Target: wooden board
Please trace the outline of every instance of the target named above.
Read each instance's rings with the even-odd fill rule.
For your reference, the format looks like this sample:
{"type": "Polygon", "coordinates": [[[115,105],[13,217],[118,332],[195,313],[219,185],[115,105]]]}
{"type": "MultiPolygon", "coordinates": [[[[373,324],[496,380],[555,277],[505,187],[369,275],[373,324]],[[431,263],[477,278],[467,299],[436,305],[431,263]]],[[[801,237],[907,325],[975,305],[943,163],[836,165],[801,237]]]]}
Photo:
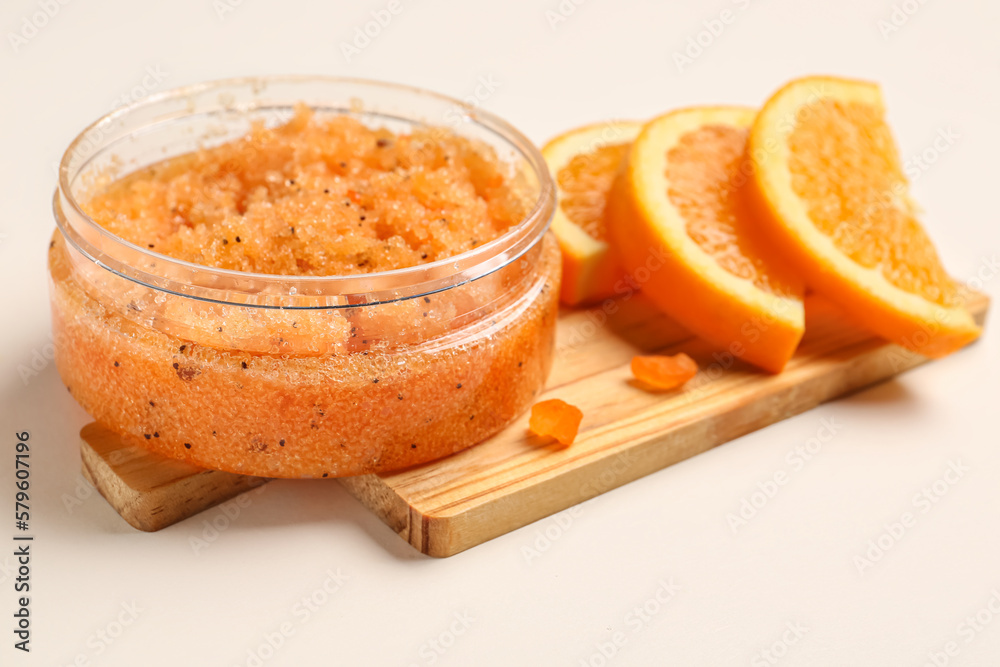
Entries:
{"type": "MultiPolygon", "coordinates": [[[[432,556],[447,557],[804,410],[900,373],[928,360],[873,336],[853,324],[837,309],[816,297],[807,299],[807,334],[784,373],[768,376],[705,344],[637,298],[616,302],[616,312],[608,316],[601,308],[563,312],[559,320],[556,361],[543,398],[558,397],[580,407],[586,415],[574,446],[565,450],[528,434],[526,415],[492,439],[449,458],[396,473],[337,480],[417,550],[432,556]],[[628,368],[632,356],[638,353],[685,351],[698,361],[701,371],[682,391],[650,393],[635,385],[628,368]]],[[[154,531],[262,483],[261,479],[195,469],[149,453],[92,424],[82,431],[84,472],[116,510],[134,526],[154,531]]],[[[967,305],[981,324],[989,303],[984,294],[969,293],[967,305]]]]}
{"type": "Polygon", "coordinates": [[[157,531],[265,483],[267,479],[206,470],[147,451],[136,442],[131,442],[95,423],[90,423],[81,430],[81,460],[83,474],[129,524],[143,531],[157,531]]]}

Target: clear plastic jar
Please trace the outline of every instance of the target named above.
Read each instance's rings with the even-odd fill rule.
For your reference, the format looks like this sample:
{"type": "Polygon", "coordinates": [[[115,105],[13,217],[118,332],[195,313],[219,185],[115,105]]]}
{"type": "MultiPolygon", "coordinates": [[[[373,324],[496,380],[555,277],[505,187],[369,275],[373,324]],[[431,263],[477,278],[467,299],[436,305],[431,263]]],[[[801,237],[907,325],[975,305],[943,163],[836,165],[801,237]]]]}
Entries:
{"type": "Polygon", "coordinates": [[[54,208],[57,227],[48,253],[57,368],[73,396],[97,421],[153,451],[211,469],[271,477],[343,476],[390,470],[431,460],[472,446],[500,430],[528,407],[549,373],[553,351],[560,263],[558,248],[547,229],[554,210],[554,188],[541,155],[525,137],[498,118],[451,99],[412,88],[365,81],[311,77],[286,77],[213,82],[171,91],[118,110],[96,122],[70,145],[61,163],[54,208]],[[79,202],[113,171],[122,175],[168,158],[239,137],[259,118],[272,125],[282,121],[300,100],[322,113],[349,113],[368,123],[403,133],[417,125],[437,126],[490,145],[530,191],[534,204],[524,221],[493,241],[436,263],[379,273],[325,277],[252,274],[195,265],[136,246],[104,230],[84,213],[79,202]]]}

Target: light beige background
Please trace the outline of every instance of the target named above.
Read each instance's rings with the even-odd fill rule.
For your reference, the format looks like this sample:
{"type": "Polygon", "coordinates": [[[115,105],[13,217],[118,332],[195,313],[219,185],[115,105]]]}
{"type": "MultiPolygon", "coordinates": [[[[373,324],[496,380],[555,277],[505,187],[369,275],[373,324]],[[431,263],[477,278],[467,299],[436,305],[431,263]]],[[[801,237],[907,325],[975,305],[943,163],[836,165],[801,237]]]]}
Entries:
{"type": "Polygon", "coordinates": [[[85,0],[4,0],[0,13],[0,283],[3,287],[0,370],[0,628],[2,665],[50,665],[495,665],[922,665],[953,640],[952,666],[1000,663],[1000,596],[1000,439],[997,435],[998,328],[994,325],[975,347],[892,382],[789,420],[450,559],[438,562],[418,555],[331,482],[274,482],[242,506],[214,510],[154,535],[129,529],[81,480],[75,438],[86,419],[45,360],[49,319],[44,262],[56,161],[76,132],[123,100],[206,79],[262,73],[324,73],[400,81],[475,100],[512,122],[539,143],[572,126],[612,117],[644,118],[676,106],[709,103],[759,104],[786,79],[813,71],[871,78],[882,82],[904,157],[934,159],[926,168],[910,163],[929,227],[951,272],[967,282],[981,273],[985,291],[998,295],[1000,106],[1000,6],[990,2],[929,0],[630,2],[606,0],[484,3],[399,0],[388,24],[356,54],[341,47],[390,2],[183,0],[161,3],[85,0]],[[13,431],[33,433],[33,653],[12,651],[10,556],[13,431]],[[733,530],[730,516],[782,470],[789,477],[746,523],[733,530]],[[836,431],[807,462],[793,452],[821,434],[825,419],[836,431]],[[897,538],[885,532],[906,511],[915,519],[897,538]],[[887,549],[870,567],[859,561],[879,539],[887,549]],[[704,47],[680,67],[676,55],[700,39],[704,47]],[[944,495],[932,504],[918,495],[937,481],[944,495]],[[39,374],[21,378],[34,362],[39,374]]]}

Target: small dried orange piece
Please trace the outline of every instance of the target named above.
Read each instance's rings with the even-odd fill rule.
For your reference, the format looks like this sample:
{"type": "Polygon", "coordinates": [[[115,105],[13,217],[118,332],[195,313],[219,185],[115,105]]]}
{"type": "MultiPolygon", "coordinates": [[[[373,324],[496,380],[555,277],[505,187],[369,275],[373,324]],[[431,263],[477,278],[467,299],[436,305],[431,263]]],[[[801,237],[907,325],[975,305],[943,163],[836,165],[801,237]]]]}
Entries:
{"type": "Polygon", "coordinates": [[[684,384],[697,375],[698,369],[696,362],[683,352],[672,356],[662,355],[638,356],[633,357],[631,364],[632,372],[635,378],[655,388],[665,390],[677,388],[684,384]]]}
{"type": "Polygon", "coordinates": [[[549,399],[533,405],[528,427],[532,433],[541,436],[551,436],[564,446],[570,446],[577,435],[583,414],[580,409],[560,399],[549,399]]]}

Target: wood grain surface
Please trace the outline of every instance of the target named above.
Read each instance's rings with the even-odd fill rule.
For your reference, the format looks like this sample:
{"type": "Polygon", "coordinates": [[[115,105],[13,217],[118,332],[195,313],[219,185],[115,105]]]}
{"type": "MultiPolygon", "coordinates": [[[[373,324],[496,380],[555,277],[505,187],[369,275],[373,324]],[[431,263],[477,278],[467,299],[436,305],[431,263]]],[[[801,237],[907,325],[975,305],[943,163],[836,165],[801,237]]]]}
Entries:
{"type": "MultiPolygon", "coordinates": [[[[780,375],[761,373],[694,337],[637,296],[610,307],[562,312],[559,322],[556,361],[542,399],[558,397],[581,408],[585,415],[577,441],[567,450],[527,433],[527,414],[487,442],[448,458],[399,472],[336,480],[416,549],[435,557],[449,556],[581,502],[633,480],[827,401],[881,381],[928,360],[871,335],[829,304],[813,296],[806,300],[807,332],[794,358],[780,375]],[[699,363],[700,373],[680,391],[648,392],[633,381],[628,364],[634,354],[655,352],[670,354],[685,351],[699,363]]],[[[267,481],[199,469],[154,455],[92,423],[81,431],[84,473],[127,522],[142,530],[158,530],[267,481]]],[[[989,303],[982,293],[967,293],[967,305],[981,324],[989,303]]]]}

